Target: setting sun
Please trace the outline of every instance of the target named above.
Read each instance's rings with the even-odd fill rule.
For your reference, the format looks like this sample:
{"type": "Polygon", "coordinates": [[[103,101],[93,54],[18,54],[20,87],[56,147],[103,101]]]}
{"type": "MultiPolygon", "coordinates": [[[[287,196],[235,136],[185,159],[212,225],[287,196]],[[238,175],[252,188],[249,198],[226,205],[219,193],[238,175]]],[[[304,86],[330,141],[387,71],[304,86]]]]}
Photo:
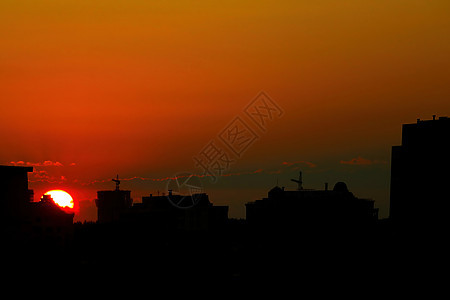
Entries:
{"type": "Polygon", "coordinates": [[[74,203],[73,199],[70,194],[62,190],[53,190],[46,192],[45,195],[50,195],[53,199],[54,202],[61,207],[65,207],[72,208],[74,207],[74,203]]]}

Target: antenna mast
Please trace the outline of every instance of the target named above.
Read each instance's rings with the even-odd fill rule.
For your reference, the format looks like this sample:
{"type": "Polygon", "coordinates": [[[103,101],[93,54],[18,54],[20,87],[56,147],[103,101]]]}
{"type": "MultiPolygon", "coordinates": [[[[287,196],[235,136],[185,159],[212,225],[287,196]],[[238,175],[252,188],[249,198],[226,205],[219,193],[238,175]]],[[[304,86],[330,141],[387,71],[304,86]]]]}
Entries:
{"type": "Polygon", "coordinates": [[[296,182],[298,184],[298,188],[296,189],[301,190],[303,190],[302,181],[302,173],[300,170],[299,174],[299,178],[298,180],[294,179],[291,179],[291,181],[296,182]]]}
{"type": "Polygon", "coordinates": [[[117,173],[116,179],[112,179],[112,182],[113,180],[116,184],[116,191],[119,191],[119,188],[120,182],[118,174],[117,173]]]}

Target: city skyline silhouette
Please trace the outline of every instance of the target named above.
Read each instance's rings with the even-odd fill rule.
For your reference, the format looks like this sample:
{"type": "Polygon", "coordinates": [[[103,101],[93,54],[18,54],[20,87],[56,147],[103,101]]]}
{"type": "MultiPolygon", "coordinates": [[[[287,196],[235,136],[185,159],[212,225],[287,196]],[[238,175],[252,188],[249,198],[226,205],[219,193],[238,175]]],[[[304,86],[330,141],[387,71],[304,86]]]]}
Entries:
{"type": "Polygon", "coordinates": [[[4,0],[0,5],[0,228],[2,246],[1,267],[21,282],[42,279],[40,290],[53,279],[72,278],[73,286],[109,293],[120,287],[133,291],[165,284],[195,287],[222,284],[221,289],[258,285],[257,292],[271,286],[288,286],[332,293],[337,288],[372,296],[374,292],[393,285],[397,290],[414,291],[426,281],[441,286],[436,269],[445,269],[448,196],[450,89],[450,6],[448,0],[422,1],[287,1],[181,1],[107,0],[81,1],[4,0]]]}
{"type": "Polygon", "coordinates": [[[189,187],[190,195],[171,189],[160,194],[143,197],[141,202],[133,203],[131,191],[120,189],[121,180],[118,175],[110,181],[115,184],[115,189],[99,191],[96,201],[98,220],[94,222],[73,222],[75,210],[62,207],[51,197],[59,194],[44,194],[38,202],[34,201],[34,192],[28,186],[28,175],[34,167],[0,166],[2,238],[10,260],[6,265],[39,268],[46,267],[58,269],[56,252],[64,252],[73,255],[70,265],[78,271],[109,273],[135,271],[138,265],[125,252],[143,251],[151,258],[138,266],[153,269],[147,275],[154,280],[168,280],[174,271],[180,276],[208,279],[213,276],[228,282],[250,282],[262,280],[274,273],[285,273],[293,266],[302,266],[308,273],[317,271],[318,266],[330,272],[343,267],[356,270],[373,281],[378,273],[366,266],[361,269],[360,261],[371,257],[384,267],[384,271],[405,267],[403,259],[414,259],[421,264],[430,259],[428,255],[432,254],[439,258],[443,249],[432,248],[443,245],[442,236],[446,235],[449,219],[445,214],[446,202],[438,201],[447,195],[440,180],[444,180],[440,169],[448,164],[448,143],[436,144],[434,148],[429,147],[430,142],[449,135],[450,130],[448,117],[433,117],[432,121],[417,119],[417,123],[403,125],[402,145],[393,147],[391,198],[391,216],[380,220],[374,200],[358,198],[348,188],[345,182],[337,182],[331,187],[327,182],[321,190],[306,188],[304,182],[305,178],[300,170],[298,177],[290,180],[298,185],[293,191],[276,184],[263,199],[246,202],[246,219],[229,218],[227,206],[215,206],[199,184],[198,177],[183,175],[172,178],[178,188],[189,187]],[[425,167],[430,180],[419,179],[410,169],[418,170],[425,167]],[[411,255],[396,257],[412,244],[419,248],[411,255]],[[102,255],[88,256],[80,250],[87,247],[102,255]],[[22,255],[25,249],[35,254],[35,259],[28,255],[25,266],[22,255]],[[430,153],[441,164],[429,163],[430,153]],[[215,250],[204,252],[211,247],[215,250]],[[176,259],[171,256],[180,254],[176,259]]]}
{"type": "Polygon", "coordinates": [[[244,175],[223,177],[208,188],[211,198],[218,205],[230,204],[230,216],[245,218],[244,205],[248,198],[259,199],[278,181],[288,188],[296,188],[290,181],[292,174],[302,168],[310,188],[321,188],[325,182],[345,181],[357,196],[376,199],[382,218],[389,215],[389,176],[390,148],[400,140],[399,124],[414,122],[416,118],[429,119],[434,114],[449,115],[447,79],[448,75],[447,2],[443,0],[402,5],[384,0],[372,5],[350,1],[347,8],[327,1],[317,4],[266,1],[263,6],[254,2],[217,5],[203,1],[194,6],[183,0],[176,4],[159,4],[136,0],[105,4],[103,0],[82,4],[70,0],[62,4],[26,0],[24,5],[5,3],[0,16],[5,36],[1,52],[0,95],[2,103],[1,136],[6,146],[0,152],[0,165],[34,165],[30,180],[38,202],[41,195],[56,185],[68,189],[72,196],[91,208],[84,218],[77,213],[76,221],[95,220],[95,199],[97,190],[107,189],[111,177],[119,174],[136,199],[165,188],[165,182],[158,181],[184,171],[201,175],[201,152],[212,142],[229,156],[222,158],[236,161],[224,166],[224,173],[244,175]],[[277,104],[259,112],[273,117],[273,121],[262,124],[251,104],[262,90],[277,104]],[[228,135],[227,126],[231,130],[249,127],[252,133],[240,140],[241,146],[230,149],[224,142],[228,135]],[[236,187],[240,189],[239,193],[225,192],[236,187]]]}

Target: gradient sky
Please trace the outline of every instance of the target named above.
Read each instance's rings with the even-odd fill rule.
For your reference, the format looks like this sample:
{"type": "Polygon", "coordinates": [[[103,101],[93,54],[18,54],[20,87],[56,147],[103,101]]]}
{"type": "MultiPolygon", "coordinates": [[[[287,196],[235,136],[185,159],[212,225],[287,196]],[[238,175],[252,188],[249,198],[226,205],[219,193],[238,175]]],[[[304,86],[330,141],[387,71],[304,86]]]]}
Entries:
{"type": "Polygon", "coordinates": [[[199,1],[67,0],[27,1],[1,0],[0,5],[0,139],[0,164],[35,165],[35,172],[29,176],[36,202],[47,189],[66,188],[80,203],[81,210],[75,220],[95,218],[91,205],[97,190],[114,188],[111,178],[117,174],[124,179],[121,188],[130,189],[136,203],[143,196],[166,188],[166,181],[154,181],[183,172],[200,172],[192,159],[212,140],[263,90],[284,110],[284,114],[273,122],[227,171],[235,175],[220,177],[215,184],[204,178],[205,190],[215,204],[230,205],[230,217],[245,217],[245,203],[262,197],[277,183],[292,190],[296,185],[288,179],[297,177],[300,169],[304,174],[304,187],[322,189],[325,182],[345,181],[354,195],[374,199],[382,217],[388,217],[390,157],[390,146],[400,144],[401,123],[413,123],[417,118],[430,119],[432,115],[450,115],[450,1],[387,0],[367,1],[199,1]]]}

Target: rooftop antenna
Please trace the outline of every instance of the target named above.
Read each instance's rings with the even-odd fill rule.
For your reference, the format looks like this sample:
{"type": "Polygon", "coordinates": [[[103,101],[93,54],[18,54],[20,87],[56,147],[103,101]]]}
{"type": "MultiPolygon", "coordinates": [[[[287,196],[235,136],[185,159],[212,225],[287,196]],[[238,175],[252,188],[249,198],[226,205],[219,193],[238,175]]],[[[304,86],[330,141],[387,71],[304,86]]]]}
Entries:
{"type": "Polygon", "coordinates": [[[297,190],[303,190],[302,183],[302,173],[300,170],[299,174],[299,178],[298,180],[294,179],[291,179],[291,181],[295,182],[299,185],[298,186],[297,190]]]}
{"type": "Polygon", "coordinates": [[[119,191],[119,188],[120,182],[118,174],[117,173],[116,179],[112,179],[112,182],[113,180],[116,184],[116,191],[119,191]]]}

